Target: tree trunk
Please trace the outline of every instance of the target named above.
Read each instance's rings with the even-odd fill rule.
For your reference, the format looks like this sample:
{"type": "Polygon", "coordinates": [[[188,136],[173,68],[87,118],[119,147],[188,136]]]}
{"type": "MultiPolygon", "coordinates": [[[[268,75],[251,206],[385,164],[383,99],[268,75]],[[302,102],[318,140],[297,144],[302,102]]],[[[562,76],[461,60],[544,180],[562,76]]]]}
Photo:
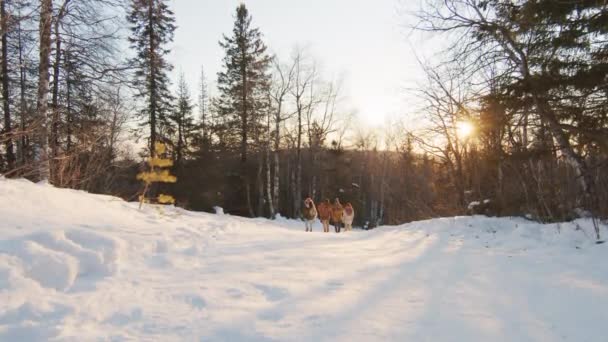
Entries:
{"type": "Polygon", "coordinates": [[[281,115],[282,107],[282,103],[283,102],[279,101],[277,110],[275,118],[275,135],[273,156],[274,158],[274,172],[273,193],[272,198],[273,202],[272,204],[274,211],[273,218],[276,218],[276,213],[280,211],[279,207],[280,187],[280,157],[279,153],[280,145],[280,137],[281,139],[280,131],[281,115]]]}
{"type": "Polygon", "coordinates": [[[265,161],[266,163],[266,184],[267,198],[270,218],[275,219],[276,215],[274,204],[275,201],[273,196],[272,175],[271,155],[270,148],[269,144],[266,149],[265,161]]]}
{"type": "Polygon", "coordinates": [[[150,154],[153,155],[155,148],[155,144],[157,140],[157,133],[156,128],[157,122],[157,98],[156,89],[157,91],[156,78],[157,64],[155,34],[153,22],[154,12],[153,1],[149,1],[148,6],[149,44],[150,66],[150,80],[149,88],[150,95],[149,102],[150,134],[150,154]]]}
{"type": "Polygon", "coordinates": [[[59,175],[57,174],[59,170],[58,162],[59,148],[59,124],[60,120],[59,103],[59,94],[60,68],[62,57],[61,53],[62,43],[62,38],[60,32],[60,25],[67,11],[70,0],[65,0],[59,11],[54,23],[55,39],[55,58],[53,66],[52,108],[51,126],[49,143],[49,147],[51,152],[50,165],[50,179],[51,183],[56,184],[58,180],[59,175]]]}
{"type": "Polygon", "coordinates": [[[201,72],[200,79],[201,84],[199,100],[199,109],[201,117],[202,150],[205,154],[207,152],[209,147],[208,144],[208,139],[207,116],[207,88],[205,80],[205,73],[203,68],[201,68],[201,72]]]}
{"type": "Polygon", "coordinates": [[[40,46],[39,51],[39,77],[37,95],[37,141],[34,159],[38,173],[38,178],[42,180],[48,180],[50,173],[48,142],[47,119],[48,102],[47,98],[49,89],[49,73],[51,46],[52,7],[52,0],[41,0],[39,30],[40,38],[39,42],[40,46]]]}
{"type": "Polygon", "coordinates": [[[9,172],[13,171],[15,163],[15,157],[13,149],[12,126],[10,110],[10,97],[9,86],[8,63],[8,44],[7,40],[8,32],[8,19],[5,6],[7,0],[0,0],[0,16],[2,35],[2,54],[1,58],[2,76],[2,92],[4,116],[4,130],[5,136],[7,169],[9,172]]]}
{"type": "MultiPolygon", "coordinates": [[[[284,191],[287,195],[286,197],[288,200],[285,206],[288,210],[287,215],[290,215],[293,207],[289,201],[290,198],[291,200],[292,186],[292,181],[291,177],[292,173],[292,159],[289,153],[286,153],[285,159],[286,163],[286,167],[284,172],[284,176],[285,182],[283,183],[284,185],[284,191]]],[[[290,148],[288,148],[289,152],[290,148]]]]}
{"type": "Polygon", "coordinates": [[[55,58],[53,68],[52,106],[51,104],[52,111],[50,137],[49,142],[51,154],[50,165],[50,180],[52,184],[57,184],[58,176],[57,174],[58,170],[57,162],[59,139],[58,135],[59,121],[59,116],[60,118],[58,101],[59,95],[59,78],[61,55],[61,37],[59,31],[61,18],[61,14],[56,18],[55,25],[55,58]]]}
{"type": "Polygon", "coordinates": [[[380,209],[378,220],[379,224],[384,224],[385,206],[385,201],[386,183],[388,164],[388,158],[386,150],[383,154],[382,171],[382,175],[380,183],[380,196],[379,211],[380,209]]]}
{"type": "Polygon", "coordinates": [[[280,164],[279,151],[274,151],[274,171],[273,192],[273,205],[275,213],[275,218],[277,213],[280,213],[280,207],[279,209],[280,200],[279,202],[280,194],[280,164]]]}
{"type": "Polygon", "coordinates": [[[263,216],[264,200],[264,179],[263,175],[264,159],[264,151],[259,151],[258,165],[257,172],[257,177],[258,193],[257,214],[258,218],[263,216]]]}
{"type": "Polygon", "coordinates": [[[18,142],[18,157],[20,166],[22,167],[26,165],[27,153],[27,136],[25,132],[27,110],[26,97],[26,72],[23,54],[23,48],[21,24],[20,21],[17,25],[18,43],[19,62],[20,74],[20,132],[21,136],[18,142]]]}
{"type": "Polygon", "coordinates": [[[247,205],[250,217],[254,218],[255,214],[253,210],[253,207],[251,199],[251,193],[250,184],[247,178],[245,176],[244,181],[245,185],[246,197],[247,205]]]}
{"type": "MultiPolygon", "coordinates": [[[[566,161],[572,166],[575,172],[577,180],[583,192],[583,199],[580,204],[590,211],[595,215],[599,205],[593,177],[584,159],[574,151],[569,139],[561,127],[557,118],[553,112],[549,107],[547,101],[534,94],[533,98],[541,117],[548,123],[549,129],[559,148],[565,157],[566,161]]],[[[598,225],[594,225],[597,239],[601,239],[598,225]]]]}
{"type": "Polygon", "coordinates": [[[548,124],[549,129],[553,137],[556,141],[560,150],[564,155],[566,160],[575,170],[578,182],[585,194],[588,195],[591,191],[592,179],[589,175],[586,164],[582,157],[575,152],[567,136],[560,126],[558,120],[553,112],[548,107],[546,100],[541,99],[536,95],[532,95],[540,115],[548,124]]]}
{"type": "MultiPolygon", "coordinates": [[[[183,154],[184,143],[183,140],[183,117],[178,118],[178,140],[176,148],[176,168],[179,169],[181,165],[183,154]]],[[[179,115],[184,115],[184,113],[183,113],[179,115]]]]}
{"type": "Polygon", "coordinates": [[[71,90],[71,65],[69,53],[66,53],[65,57],[66,61],[66,123],[66,149],[67,153],[71,153],[72,148],[73,120],[71,90]]]}
{"type": "Polygon", "coordinates": [[[296,163],[294,195],[294,215],[298,215],[300,210],[300,206],[302,199],[302,136],[303,132],[302,117],[302,109],[300,105],[298,107],[298,127],[296,153],[296,163]]]}
{"type": "Polygon", "coordinates": [[[264,159],[266,171],[265,179],[266,181],[266,193],[269,211],[270,218],[275,219],[275,214],[274,203],[272,193],[272,178],[271,171],[272,173],[271,160],[271,146],[272,142],[271,131],[271,117],[270,112],[267,116],[267,134],[266,141],[264,145],[264,159]]]}
{"type": "Polygon", "coordinates": [[[317,191],[319,187],[318,183],[319,183],[319,176],[320,171],[318,166],[320,157],[320,146],[315,145],[311,152],[311,163],[310,168],[312,173],[311,182],[311,187],[310,194],[311,198],[320,201],[322,200],[317,195],[317,191]]]}
{"type": "Polygon", "coordinates": [[[299,213],[298,212],[298,208],[296,203],[296,198],[298,197],[297,192],[297,185],[296,181],[297,177],[296,178],[297,170],[297,164],[294,168],[293,164],[290,171],[291,188],[292,196],[292,216],[293,218],[297,218],[299,213]]]}
{"type": "MultiPolygon", "coordinates": [[[[583,157],[577,154],[573,148],[568,137],[560,125],[559,120],[551,108],[547,100],[543,95],[532,91],[531,94],[539,115],[541,119],[548,123],[549,129],[566,161],[572,166],[575,172],[577,180],[583,192],[583,200],[581,204],[586,206],[595,216],[595,212],[599,206],[598,199],[593,181],[593,178],[583,157]]],[[[520,53],[520,69],[525,82],[530,82],[531,76],[528,62],[524,55],[520,53]]],[[[595,224],[596,239],[600,239],[599,227],[595,224]]]]}

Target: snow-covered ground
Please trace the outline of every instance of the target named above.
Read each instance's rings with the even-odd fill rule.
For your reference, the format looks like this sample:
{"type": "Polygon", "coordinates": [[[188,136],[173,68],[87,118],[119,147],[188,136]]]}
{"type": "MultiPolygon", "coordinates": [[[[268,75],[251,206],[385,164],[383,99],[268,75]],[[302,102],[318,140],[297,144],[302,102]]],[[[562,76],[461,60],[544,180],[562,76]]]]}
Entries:
{"type": "Polygon", "coordinates": [[[608,244],[595,245],[589,220],[559,225],[540,225],[525,220],[476,217],[445,218],[367,231],[325,235],[318,224],[314,233],[305,233],[302,223],[285,220],[273,221],[188,212],[180,209],[147,206],[139,212],[136,205],[119,199],[12,180],[0,179],[0,341],[76,340],[241,341],[608,341],[604,325],[608,320],[608,244]]]}

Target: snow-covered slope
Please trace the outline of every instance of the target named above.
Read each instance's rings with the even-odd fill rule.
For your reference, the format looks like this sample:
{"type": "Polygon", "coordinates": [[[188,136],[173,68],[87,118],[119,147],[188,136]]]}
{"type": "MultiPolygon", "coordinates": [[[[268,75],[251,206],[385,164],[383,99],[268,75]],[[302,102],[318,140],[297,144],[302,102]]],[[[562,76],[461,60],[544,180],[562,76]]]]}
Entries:
{"type": "Polygon", "coordinates": [[[114,198],[0,178],[0,341],[75,340],[242,341],[607,341],[604,325],[608,320],[608,245],[594,245],[590,222],[584,221],[558,225],[539,225],[519,219],[449,218],[340,234],[323,234],[319,225],[314,233],[305,233],[302,223],[285,220],[272,221],[188,212],[178,209],[147,206],[139,212],[137,205],[114,198]]]}

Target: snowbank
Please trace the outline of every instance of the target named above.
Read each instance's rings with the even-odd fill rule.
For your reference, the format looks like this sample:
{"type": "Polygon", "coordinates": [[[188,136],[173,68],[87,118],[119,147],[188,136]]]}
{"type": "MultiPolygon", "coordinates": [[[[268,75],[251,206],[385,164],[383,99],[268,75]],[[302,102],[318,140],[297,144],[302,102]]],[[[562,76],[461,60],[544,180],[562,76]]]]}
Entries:
{"type": "Polygon", "coordinates": [[[0,290],[0,341],[78,340],[253,341],[293,340],[298,341],[420,341],[604,341],[602,327],[608,316],[608,246],[594,244],[592,223],[587,219],[563,224],[542,225],[519,218],[462,217],[438,219],[379,229],[338,234],[324,234],[319,224],[313,233],[305,233],[303,223],[283,218],[274,221],[190,212],[170,207],[145,206],[140,212],[136,205],[108,196],[93,195],[20,180],[0,179],[0,290]]]}

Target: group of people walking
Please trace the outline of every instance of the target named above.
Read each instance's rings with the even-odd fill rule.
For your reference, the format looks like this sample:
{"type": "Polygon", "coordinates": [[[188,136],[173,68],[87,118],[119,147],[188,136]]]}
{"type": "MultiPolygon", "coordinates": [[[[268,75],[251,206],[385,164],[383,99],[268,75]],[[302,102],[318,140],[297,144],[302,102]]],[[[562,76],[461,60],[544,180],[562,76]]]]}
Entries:
{"type": "Polygon", "coordinates": [[[329,230],[330,220],[333,225],[336,233],[340,233],[342,225],[343,223],[345,231],[351,231],[354,218],[354,210],[351,204],[347,203],[343,206],[337,197],[332,205],[328,199],[327,199],[316,206],[314,202],[311,198],[306,198],[304,201],[304,206],[302,210],[302,215],[305,221],[306,232],[312,232],[313,223],[318,217],[323,226],[323,231],[327,233],[329,230]]]}

